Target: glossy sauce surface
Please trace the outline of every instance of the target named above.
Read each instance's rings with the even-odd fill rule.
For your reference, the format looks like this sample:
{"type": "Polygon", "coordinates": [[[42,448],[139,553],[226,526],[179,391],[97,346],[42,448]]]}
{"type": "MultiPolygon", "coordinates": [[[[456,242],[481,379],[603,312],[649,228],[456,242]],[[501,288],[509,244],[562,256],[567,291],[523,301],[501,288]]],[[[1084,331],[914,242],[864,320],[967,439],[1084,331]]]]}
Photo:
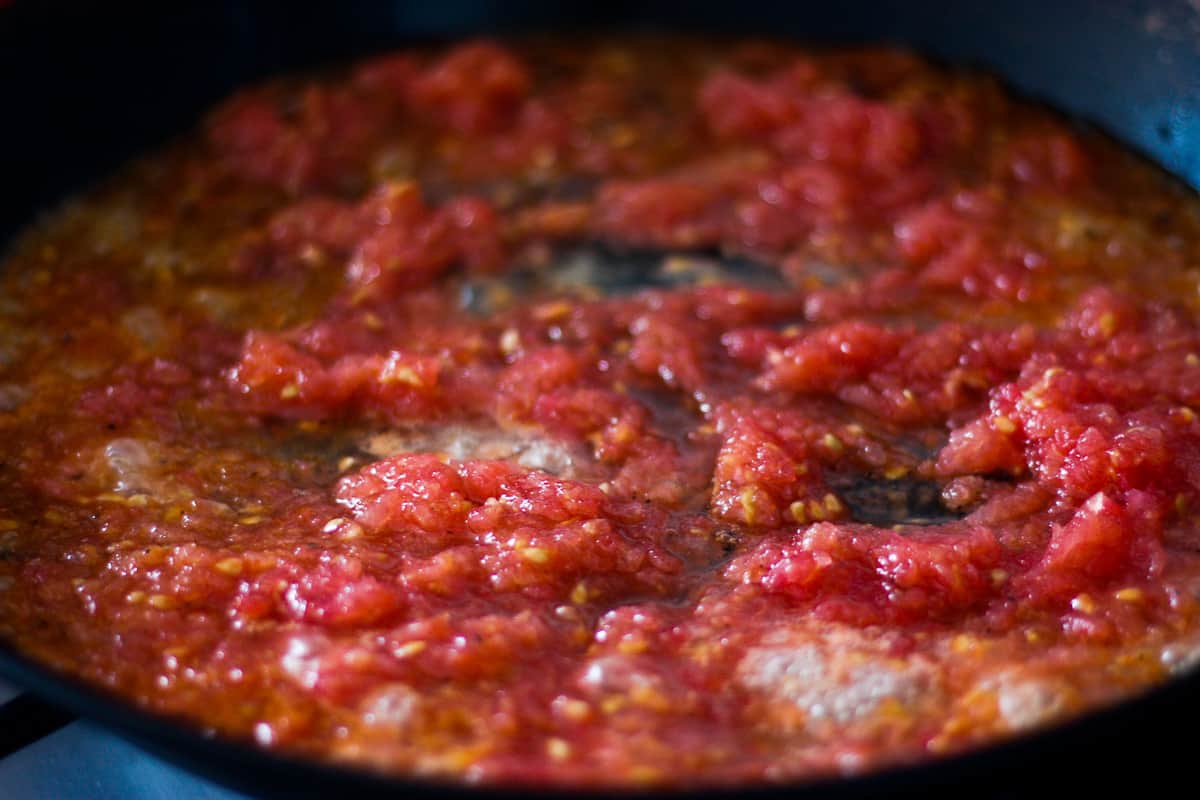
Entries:
{"type": "Polygon", "coordinates": [[[474,43],[380,56],[335,73],[248,89],[213,111],[197,132],[52,214],[9,250],[0,297],[0,635],[29,655],[152,709],[269,748],[394,772],[494,783],[668,785],[787,781],[936,757],[1062,719],[1155,685],[1200,659],[1200,420],[1200,207],[1195,198],[1108,141],[1009,97],[989,78],[942,71],[898,50],[810,51],[772,43],[620,38],[587,42],[474,43]]]}

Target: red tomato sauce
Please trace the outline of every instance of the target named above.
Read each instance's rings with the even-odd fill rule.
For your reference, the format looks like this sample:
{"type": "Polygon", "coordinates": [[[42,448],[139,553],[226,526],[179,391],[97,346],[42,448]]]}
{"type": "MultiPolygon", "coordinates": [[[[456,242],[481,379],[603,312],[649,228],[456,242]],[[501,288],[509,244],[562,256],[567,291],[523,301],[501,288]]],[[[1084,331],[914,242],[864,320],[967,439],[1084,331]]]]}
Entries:
{"type": "Polygon", "coordinates": [[[507,785],[699,785],[789,781],[933,758],[1053,723],[1152,687],[1200,662],[1200,205],[1192,195],[1101,136],[1010,97],[987,76],[944,71],[897,50],[811,51],[773,43],[619,39],[588,42],[473,43],[376,57],[327,76],[283,80],[243,91],[208,114],[199,130],[53,212],[9,248],[0,293],[0,636],[25,654],[148,709],[264,748],[403,774],[507,785]]]}

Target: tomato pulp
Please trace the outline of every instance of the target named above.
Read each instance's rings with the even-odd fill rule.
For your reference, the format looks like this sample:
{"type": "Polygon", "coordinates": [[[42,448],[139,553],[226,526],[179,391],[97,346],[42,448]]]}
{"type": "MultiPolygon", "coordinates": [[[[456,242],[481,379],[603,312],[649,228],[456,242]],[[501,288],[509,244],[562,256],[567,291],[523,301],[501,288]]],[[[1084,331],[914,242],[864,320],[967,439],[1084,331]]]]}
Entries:
{"type": "Polygon", "coordinates": [[[250,87],[213,110],[199,130],[50,214],[8,252],[0,295],[0,636],[40,662],[200,728],[295,754],[411,775],[510,785],[691,785],[787,781],[933,758],[1063,719],[1154,686],[1200,660],[1200,420],[1200,203],[1168,179],[1104,138],[1010,97],[988,77],[941,70],[894,49],[810,51],[775,43],[622,38],[584,43],[479,41],[377,57],[333,74],[250,87]]]}

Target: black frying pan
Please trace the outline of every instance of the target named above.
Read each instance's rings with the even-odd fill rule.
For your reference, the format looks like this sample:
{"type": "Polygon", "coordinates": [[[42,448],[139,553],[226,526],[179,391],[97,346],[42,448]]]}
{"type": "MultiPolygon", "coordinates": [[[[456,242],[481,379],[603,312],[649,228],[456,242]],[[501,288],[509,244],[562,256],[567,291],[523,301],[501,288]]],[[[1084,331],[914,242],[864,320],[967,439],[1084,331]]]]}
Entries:
{"type": "MultiPolygon", "coordinates": [[[[771,4],[742,2],[572,2],[547,0],[440,0],[432,4],[358,0],[316,4],[271,0],[245,4],[229,0],[140,4],[87,0],[0,0],[0,245],[54,201],[113,170],[123,160],[194,124],[204,109],[239,85],[281,71],[307,67],[412,41],[473,33],[604,27],[646,27],[776,35],[821,42],[898,42],[951,62],[994,69],[1017,89],[1100,126],[1200,189],[1200,9],[1187,0],[1014,0],[992,3],[944,0],[844,0],[771,4]]],[[[1050,789],[1075,795],[1117,789],[1192,796],[1200,675],[1192,675],[1138,698],[1047,731],[957,757],[853,779],[739,791],[738,796],[917,795],[1025,796],[1050,789]]],[[[0,644],[0,674],[56,706],[98,721],[163,757],[253,794],[346,796],[529,795],[528,791],[482,790],[382,777],[279,757],[244,744],[206,739],[182,723],[136,711],[125,702],[49,672],[0,644]]],[[[29,702],[0,713],[0,728],[35,710],[29,702]]]]}

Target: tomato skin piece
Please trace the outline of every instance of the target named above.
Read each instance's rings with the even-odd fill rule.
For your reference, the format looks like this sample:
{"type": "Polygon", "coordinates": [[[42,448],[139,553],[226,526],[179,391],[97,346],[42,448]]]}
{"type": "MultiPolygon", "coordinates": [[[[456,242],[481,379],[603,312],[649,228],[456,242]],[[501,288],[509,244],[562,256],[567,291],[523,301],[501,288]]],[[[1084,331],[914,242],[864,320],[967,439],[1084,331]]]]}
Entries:
{"type": "Polygon", "coordinates": [[[717,427],[722,442],[713,473],[710,503],[714,514],[723,520],[753,528],[773,529],[789,523],[805,523],[811,518],[836,518],[844,515],[845,509],[824,483],[819,462],[810,456],[805,441],[775,434],[750,415],[729,408],[721,413],[717,427]]]}
{"type": "Polygon", "coordinates": [[[501,263],[504,251],[498,236],[498,222],[493,208],[486,200],[470,197],[456,197],[437,209],[427,209],[417,189],[410,184],[401,184],[384,195],[367,198],[362,210],[378,226],[358,241],[346,267],[347,287],[356,303],[368,297],[386,297],[428,285],[453,266],[461,264],[473,269],[490,269],[501,263]]]}
{"type": "Polygon", "coordinates": [[[250,333],[246,338],[240,362],[227,373],[227,380],[248,408],[285,418],[318,418],[343,416],[353,409],[376,412],[398,420],[432,411],[437,402],[441,367],[439,359],[395,351],[382,355],[348,355],[328,364],[275,334],[250,333]]]}
{"type": "Polygon", "coordinates": [[[767,355],[772,369],[762,378],[765,389],[785,388],[797,391],[811,391],[835,389],[857,379],[863,378],[895,356],[904,338],[904,333],[856,321],[834,325],[790,343],[776,356],[767,355]]]}
{"type": "Polygon", "coordinates": [[[604,235],[644,246],[687,248],[701,247],[716,244],[721,239],[721,212],[726,200],[721,188],[681,179],[658,179],[638,182],[611,182],[602,188],[597,202],[602,211],[595,225],[604,235]]]}
{"type": "Polygon", "coordinates": [[[1054,530],[1044,561],[1047,570],[1059,572],[1081,572],[1093,578],[1108,578],[1120,571],[1127,562],[1132,535],[1131,527],[1122,507],[1103,493],[1098,493],[1087,500],[1070,521],[1054,530]]]}
{"type": "Polygon", "coordinates": [[[361,472],[342,479],[337,488],[338,502],[347,507],[359,521],[372,529],[387,529],[412,526],[431,533],[451,532],[465,525],[467,512],[473,507],[466,497],[461,477],[456,470],[431,454],[385,460],[371,465],[361,472]]]}
{"type": "Polygon", "coordinates": [[[239,598],[238,612],[247,619],[251,609],[263,601],[253,595],[279,586],[281,582],[287,587],[268,600],[282,616],[324,627],[335,628],[352,628],[376,624],[396,615],[404,606],[397,590],[372,577],[362,575],[362,564],[351,561],[343,561],[332,564],[325,564],[288,582],[286,572],[265,574],[260,581],[239,598]]]}
{"type": "Polygon", "coordinates": [[[746,580],[758,575],[763,589],[813,608],[819,614],[855,624],[901,624],[920,619],[952,619],[986,602],[997,589],[990,572],[1000,564],[1001,550],[993,534],[985,528],[912,537],[884,530],[821,521],[781,542],[768,542],[729,567],[729,572],[746,580]]]}
{"type": "Polygon", "coordinates": [[[732,138],[752,134],[760,134],[774,129],[788,117],[787,101],[776,93],[766,90],[750,80],[729,71],[720,71],[709,77],[701,87],[698,100],[700,108],[704,111],[708,127],[719,136],[732,138]]]}
{"type": "Polygon", "coordinates": [[[945,476],[968,474],[1019,473],[1025,466],[1024,453],[1009,431],[999,430],[989,420],[976,420],[952,432],[947,446],[939,453],[936,467],[939,474],[945,476]]]}
{"type": "Polygon", "coordinates": [[[493,130],[507,122],[513,109],[529,93],[531,78],[527,69],[511,52],[489,41],[477,41],[457,46],[414,78],[407,88],[410,102],[418,112],[438,118],[451,129],[463,133],[479,133],[493,130]]]}

